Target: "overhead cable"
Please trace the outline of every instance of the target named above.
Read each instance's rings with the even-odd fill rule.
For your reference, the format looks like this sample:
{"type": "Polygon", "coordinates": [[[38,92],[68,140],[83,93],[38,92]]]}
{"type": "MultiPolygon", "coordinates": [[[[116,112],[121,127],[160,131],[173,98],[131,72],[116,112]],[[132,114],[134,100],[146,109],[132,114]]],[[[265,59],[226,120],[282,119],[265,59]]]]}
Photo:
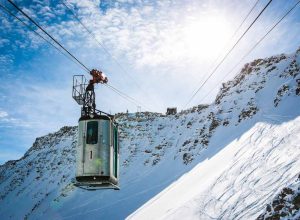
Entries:
{"type": "MultiPolygon", "coordinates": [[[[232,40],[233,42],[233,40],[235,36],[239,31],[242,26],[250,15],[260,0],[257,0],[250,10],[244,18],[238,27],[227,42],[226,41],[225,45],[219,53],[217,57],[212,63],[211,67],[212,67],[216,64],[220,57],[221,57],[222,53],[221,51],[224,51],[227,47],[232,40]]],[[[198,88],[194,88],[196,89],[191,93],[194,94],[196,92],[198,88]]],[[[200,84],[202,80],[198,83],[200,84]]]]}
{"type": "MultiPolygon", "coordinates": [[[[89,73],[90,73],[90,70],[70,52],[60,43],[45,30],[27,14],[21,9],[13,2],[10,0],[6,0],[10,3],[28,19],[41,30],[50,38],[61,48],[74,59],[70,59],[75,62],[75,61],[79,64],[89,73]]],[[[12,16],[16,18],[20,21],[28,28],[29,28],[33,31],[39,36],[51,45],[57,49],[63,54],[66,56],[63,52],[56,47],[53,43],[49,41],[37,32],[34,30],[28,25],[22,21],[8,10],[2,5],[1,4],[2,7],[1,8],[3,9],[12,16]]],[[[115,92],[125,99],[135,104],[135,105],[139,103],[138,101],[121,91],[110,85],[106,85],[110,88],[115,92]]]]}
{"type": "Polygon", "coordinates": [[[145,91],[142,88],[139,84],[126,70],[121,64],[109,51],[102,42],[98,40],[95,34],[83,23],[79,17],[65,2],[65,0],[61,0],[61,3],[70,11],[73,16],[78,22],[85,30],[86,32],[90,34],[90,35],[95,41],[104,51],[104,52],[108,54],[114,62],[118,65],[122,72],[130,78],[134,83],[143,93],[149,97],[149,94],[145,91]]]}
{"type": "Polygon", "coordinates": [[[217,88],[217,87],[226,77],[230,75],[235,68],[253,51],[267,36],[268,35],[272,32],[275,27],[280,24],[282,20],[290,14],[296,7],[300,2],[299,0],[297,3],[296,3],[273,25],[264,36],[261,37],[259,41],[255,42],[257,43],[251,47],[251,48],[239,61],[229,72],[222,77],[222,79],[217,82],[216,86],[207,93],[199,102],[201,102],[207,98],[210,93],[217,88]]]}
{"type": "Polygon", "coordinates": [[[73,62],[74,62],[78,65],[79,65],[80,68],[84,68],[76,62],[60,50],[59,47],[58,47],[50,41],[35,30],[29,25],[27,24],[14,14],[3,5],[0,2],[0,8],[9,15],[13,17],[23,24],[26,27],[30,30],[34,32],[34,33],[45,41],[50,45],[52,46],[58,51],[73,62]]]}
{"type": "Polygon", "coordinates": [[[108,87],[114,91],[125,99],[137,105],[138,106],[140,105],[141,106],[145,108],[145,109],[150,111],[148,107],[147,107],[137,100],[129,96],[123,92],[122,92],[111,85],[109,84],[103,84],[108,87]]]}
{"type": "Polygon", "coordinates": [[[57,44],[67,53],[82,66],[88,71],[86,72],[90,72],[90,69],[88,68],[80,61],[71,53],[62,45],[52,36],[43,28],[35,21],[26,13],[20,8],[12,1],[10,0],[6,0],[12,5],[27,18],[34,24],[49,37],[57,44]]]}
{"type": "Polygon", "coordinates": [[[216,71],[229,55],[237,45],[242,39],[245,35],[250,29],[262,14],[270,4],[272,1],[273,0],[269,0],[269,1],[257,16],[249,26],[240,37],[233,46],[226,54],[223,58],[213,70],[206,79],[200,86],[196,91],[191,97],[185,105],[184,107],[186,107],[192,100],[203,87],[207,82],[214,74],[216,71]]]}

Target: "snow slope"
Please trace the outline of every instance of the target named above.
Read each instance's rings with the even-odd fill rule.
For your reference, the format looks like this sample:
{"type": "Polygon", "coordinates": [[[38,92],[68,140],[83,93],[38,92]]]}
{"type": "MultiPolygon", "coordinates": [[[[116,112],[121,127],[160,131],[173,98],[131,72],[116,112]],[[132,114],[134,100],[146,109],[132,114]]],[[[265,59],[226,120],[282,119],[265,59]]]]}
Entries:
{"type": "Polygon", "coordinates": [[[266,123],[258,123],[239,139],[235,140],[211,158],[205,160],[148,202],[128,218],[131,219],[255,219],[269,201],[278,190],[291,183],[299,175],[300,163],[300,116],[291,121],[283,123],[279,125],[273,125],[266,123]]]}
{"type": "Polygon", "coordinates": [[[271,202],[275,192],[285,185],[289,185],[300,168],[296,159],[299,154],[299,128],[300,104],[299,100],[300,90],[299,59],[300,49],[296,53],[288,55],[283,54],[264,59],[259,59],[247,64],[235,78],[223,85],[214,103],[207,105],[200,105],[172,116],[166,116],[158,113],[118,114],[117,119],[120,124],[121,173],[120,180],[121,190],[85,191],[72,186],[75,170],[75,160],[77,133],[77,127],[64,127],[60,131],[38,138],[30,149],[20,160],[8,162],[0,167],[0,219],[123,219],[134,212],[130,218],[140,219],[154,217],[178,218],[186,215],[191,218],[203,215],[204,220],[209,217],[205,214],[224,219],[242,217],[255,218],[265,210],[267,203],[271,202]],[[259,203],[253,205],[258,194],[261,199],[259,203]],[[261,179],[254,185],[255,178],[261,179]]]}

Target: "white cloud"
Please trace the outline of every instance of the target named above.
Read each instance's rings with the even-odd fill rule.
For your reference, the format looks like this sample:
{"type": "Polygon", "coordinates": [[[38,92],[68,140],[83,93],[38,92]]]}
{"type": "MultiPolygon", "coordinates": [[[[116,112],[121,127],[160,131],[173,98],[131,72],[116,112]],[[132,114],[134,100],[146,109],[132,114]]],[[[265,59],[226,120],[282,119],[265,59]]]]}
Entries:
{"type": "Polygon", "coordinates": [[[8,113],[4,111],[0,111],[0,128],[21,128],[19,127],[26,128],[31,128],[35,127],[41,123],[38,121],[27,121],[23,119],[19,118],[10,117],[8,113]]]}
{"type": "Polygon", "coordinates": [[[7,72],[11,67],[13,63],[14,56],[10,54],[1,54],[0,52],[0,72],[7,72]]]}
{"type": "MultiPolygon", "coordinates": [[[[241,19],[241,14],[246,14],[253,3],[245,2],[238,4],[215,3],[210,1],[191,1],[187,4],[180,1],[119,1],[118,5],[111,4],[109,8],[104,12],[100,10],[101,0],[88,1],[70,0],[66,2],[78,15],[82,21],[96,36],[99,41],[118,59],[123,59],[124,57],[137,68],[148,66],[152,68],[159,68],[163,65],[177,68],[181,66],[197,66],[202,69],[207,69],[209,64],[216,56],[218,48],[222,48],[226,40],[238,25],[241,19]],[[218,20],[214,19],[218,16],[218,20]]],[[[106,54],[103,50],[85,31],[62,4],[53,5],[48,1],[37,1],[24,10],[31,14],[36,14],[36,20],[44,25],[49,32],[70,49],[81,49],[87,53],[80,53],[83,57],[87,54],[91,54],[90,49],[99,48],[102,54],[106,54]],[[68,20],[60,20],[63,14],[68,14],[68,20]],[[43,19],[46,14],[47,20],[43,19]]],[[[273,21],[273,13],[270,19],[264,18],[264,22],[260,21],[259,25],[255,27],[258,31],[249,34],[249,39],[256,37],[273,21]]],[[[34,48],[38,48],[40,42],[35,40],[38,38],[31,33],[29,36],[32,42],[30,45],[34,48]]],[[[246,47],[241,43],[240,52],[246,47]]],[[[23,41],[23,47],[27,47],[23,41]]]]}
{"type": "MultiPolygon", "coordinates": [[[[111,81],[122,90],[145,99],[139,92],[126,85],[118,78],[125,79],[127,83],[132,84],[132,80],[125,76],[113,59],[124,65],[126,70],[143,88],[147,88],[149,93],[156,95],[161,103],[167,105],[170,101],[174,91],[181,91],[182,98],[190,96],[192,92],[210,72],[213,60],[218,56],[218,47],[220,50],[229,34],[221,30],[223,26],[232,33],[242,19],[241,15],[245,15],[252,6],[254,2],[246,1],[221,2],[207,1],[191,1],[187,4],[179,0],[167,1],[118,1],[118,4],[110,4],[104,11],[99,8],[104,3],[99,0],[91,1],[68,0],[67,4],[72,8],[82,21],[96,36],[114,58],[109,57],[102,48],[80,25],[62,4],[53,4],[49,1],[36,0],[29,6],[27,11],[36,15],[35,19],[81,60],[90,67],[102,68],[107,71],[111,81]],[[48,20],[43,19],[46,12],[48,20]],[[156,91],[164,91],[158,95],[156,91]],[[171,83],[164,85],[166,81],[171,83]]],[[[265,31],[279,15],[268,9],[264,15],[247,35],[227,61],[216,74],[217,78],[225,74],[234,66],[236,61],[265,31]]],[[[275,31],[272,36],[254,56],[266,56],[274,53],[275,44],[277,51],[292,47],[290,42],[300,42],[297,37],[300,31],[295,29],[293,33],[288,33],[286,27],[281,27],[280,31],[275,31]],[[287,34],[289,42],[283,41],[287,34]]],[[[29,47],[37,49],[46,43],[20,25],[13,29],[29,37],[29,42],[16,40],[14,44],[24,48],[29,47]]],[[[212,88],[214,79],[207,86],[212,88]]],[[[258,7],[252,17],[260,11],[258,7]]],[[[187,100],[178,100],[178,104],[184,102],[187,100]]],[[[2,22],[6,22],[5,18],[2,22]]]]}
{"type": "Polygon", "coordinates": [[[0,39],[0,47],[2,47],[6,45],[10,42],[8,39],[0,39]]]}
{"type": "Polygon", "coordinates": [[[3,65],[7,65],[13,63],[13,56],[11,55],[1,55],[0,53],[0,64],[3,65]]]}
{"type": "Polygon", "coordinates": [[[1,111],[0,109],[0,119],[3,118],[7,117],[8,115],[8,113],[4,111],[1,111]]]}

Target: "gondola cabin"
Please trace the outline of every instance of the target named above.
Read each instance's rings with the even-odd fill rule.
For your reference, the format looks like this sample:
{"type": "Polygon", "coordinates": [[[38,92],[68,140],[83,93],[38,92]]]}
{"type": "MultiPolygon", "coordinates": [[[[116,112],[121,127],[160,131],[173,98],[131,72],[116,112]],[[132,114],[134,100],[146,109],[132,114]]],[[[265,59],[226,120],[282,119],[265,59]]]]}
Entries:
{"type": "Polygon", "coordinates": [[[85,117],[81,117],[79,121],[78,143],[77,147],[76,168],[76,180],[81,186],[100,187],[117,187],[118,183],[119,169],[118,170],[119,162],[118,130],[118,129],[112,118],[106,115],[98,115],[93,118],[85,117]]]}
{"type": "Polygon", "coordinates": [[[73,75],[73,89],[72,96],[77,103],[82,106],[81,111],[81,116],[79,120],[78,133],[78,138],[76,162],[75,186],[90,190],[101,189],[106,188],[119,189],[119,153],[118,130],[118,126],[114,119],[114,116],[98,110],[96,108],[95,99],[94,84],[101,83],[107,83],[107,78],[99,70],[92,70],[90,73],[94,78],[88,82],[83,75],[73,75]]]}

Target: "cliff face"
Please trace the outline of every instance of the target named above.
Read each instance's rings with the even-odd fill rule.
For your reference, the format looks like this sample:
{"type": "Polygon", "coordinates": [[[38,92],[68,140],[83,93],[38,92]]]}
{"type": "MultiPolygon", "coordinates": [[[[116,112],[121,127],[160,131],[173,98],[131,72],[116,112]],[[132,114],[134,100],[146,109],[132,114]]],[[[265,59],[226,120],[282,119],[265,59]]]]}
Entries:
{"type": "MultiPolygon", "coordinates": [[[[172,218],[179,218],[183,206],[190,207],[190,213],[197,213],[196,218],[210,216],[223,218],[246,217],[240,213],[258,213],[254,220],[266,208],[266,204],[272,200],[273,195],[291,183],[299,171],[299,164],[293,160],[300,154],[298,138],[300,108],[300,77],[299,73],[300,50],[293,54],[274,56],[269,58],[256,60],[246,65],[236,77],[223,85],[213,104],[209,105],[200,105],[171,116],[146,112],[138,114],[118,114],[117,119],[120,125],[121,174],[120,179],[120,191],[103,190],[90,192],[74,187],[71,181],[74,177],[77,134],[77,127],[64,127],[57,132],[36,139],[33,145],[20,160],[8,162],[0,167],[0,219],[38,219],[42,218],[55,219],[123,219],[168,186],[178,190],[174,195],[161,200],[161,193],[153,200],[167,202],[156,206],[152,199],[153,209],[146,205],[131,217],[145,216],[138,214],[145,213],[150,217],[153,210],[161,215],[157,217],[167,216],[168,209],[164,209],[170,201],[179,201],[177,205],[171,208],[172,218]],[[249,160],[252,154],[256,161],[263,161],[267,154],[267,148],[278,156],[269,164],[276,163],[279,167],[273,175],[275,179],[281,177],[279,184],[272,185],[269,181],[270,175],[263,175],[274,171],[272,166],[266,166],[251,179],[251,171],[263,165],[249,160]],[[187,178],[190,173],[214,174],[210,176],[190,177],[198,181],[190,182],[187,178]],[[185,188],[175,188],[178,181],[192,190],[187,198],[184,195],[185,188]],[[206,192],[207,205],[204,207],[199,196],[206,192]],[[262,200],[255,207],[248,205],[258,201],[247,200],[253,197],[262,200]],[[211,210],[207,215],[200,215],[199,207],[211,210]],[[203,189],[210,189],[210,192],[198,191],[190,186],[198,186],[203,189]],[[255,181],[265,181],[270,184],[255,185],[255,181]],[[228,166],[236,172],[223,173],[228,166]],[[280,156],[293,150],[292,157],[280,156]],[[241,140],[248,141],[248,137],[252,140],[246,146],[241,140]],[[222,154],[226,149],[230,149],[231,154],[222,154]],[[232,160],[218,160],[221,156],[232,160]],[[239,188],[240,192],[239,197],[234,197],[239,188]],[[275,134],[275,137],[268,135],[264,131],[275,134]],[[233,160],[240,169],[235,170],[233,160]],[[254,191],[244,190],[244,187],[254,189],[254,191]],[[200,166],[200,171],[192,171],[200,166]],[[249,179],[250,184],[244,184],[249,179]],[[194,203],[184,203],[189,200],[194,203]],[[226,190],[222,186],[227,185],[226,190]]],[[[162,194],[170,195],[163,190],[162,194]]]]}

